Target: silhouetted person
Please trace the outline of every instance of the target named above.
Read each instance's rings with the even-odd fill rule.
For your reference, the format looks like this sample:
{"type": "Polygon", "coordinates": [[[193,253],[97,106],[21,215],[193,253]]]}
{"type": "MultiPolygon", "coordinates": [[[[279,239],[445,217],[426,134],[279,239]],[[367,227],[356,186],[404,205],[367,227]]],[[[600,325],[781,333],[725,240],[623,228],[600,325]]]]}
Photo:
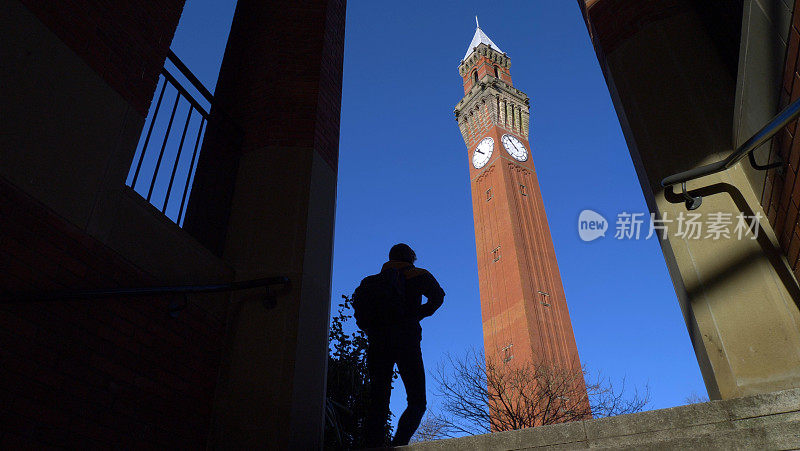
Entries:
{"type": "MultiPolygon", "coordinates": [[[[400,243],[392,247],[389,253],[389,261],[384,264],[380,274],[371,278],[383,277],[390,281],[401,294],[398,298],[404,303],[399,309],[383,306],[383,312],[371,312],[370,314],[379,317],[383,314],[383,320],[371,320],[366,329],[369,343],[367,354],[367,360],[371,391],[366,434],[367,445],[371,447],[384,446],[385,424],[388,416],[393,370],[396,363],[407,394],[408,407],[400,417],[392,446],[406,445],[417,428],[426,410],[425,375],[420,347],[422,329],[418,321],[432,315],[442,304],[445,293],[436,280],[427,270],[413,266],[417,256],[408,245],[400,243]],[[427,302],[422,305],[422,295],[427,298],[427,302]]],[[[359,319],[359,326],[368,322],[359,319]]]]}

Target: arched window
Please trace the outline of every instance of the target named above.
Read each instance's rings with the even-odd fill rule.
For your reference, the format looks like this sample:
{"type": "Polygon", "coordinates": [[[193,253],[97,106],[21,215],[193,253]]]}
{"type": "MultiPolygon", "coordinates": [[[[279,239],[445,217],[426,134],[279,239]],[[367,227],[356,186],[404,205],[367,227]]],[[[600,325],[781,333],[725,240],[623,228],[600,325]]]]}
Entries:
{"type": "Polygon", "coordinates": [[[477,84],[478,82],[478,75],[476,70],[473,74],[474,83],[477,84]]]}
{"type": "Polygon", "coordinates": [[[494,66],[494,72],[495,78],[500,78],[498,66],[494,66]]]}

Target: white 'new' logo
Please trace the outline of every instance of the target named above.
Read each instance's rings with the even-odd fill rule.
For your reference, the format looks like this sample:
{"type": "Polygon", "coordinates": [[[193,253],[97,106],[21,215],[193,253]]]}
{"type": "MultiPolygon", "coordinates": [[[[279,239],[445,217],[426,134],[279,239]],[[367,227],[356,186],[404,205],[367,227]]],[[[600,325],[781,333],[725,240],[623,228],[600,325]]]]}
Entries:
{"type": "Polygon", "coordinates": [[[578,231],[580,239],[586,242],[592,241],[600,237],[604,237],[608,227],[608,223],[604,217],[595,211],[589,209],[581,211],[578,220],[578,231]]]}

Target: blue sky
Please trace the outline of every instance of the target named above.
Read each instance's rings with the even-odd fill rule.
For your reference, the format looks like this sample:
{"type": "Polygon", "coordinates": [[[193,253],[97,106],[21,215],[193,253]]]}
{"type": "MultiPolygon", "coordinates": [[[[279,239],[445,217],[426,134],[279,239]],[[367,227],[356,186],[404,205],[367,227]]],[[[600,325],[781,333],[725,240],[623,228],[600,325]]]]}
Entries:
{"type": "MultiPolygon", "coordinates": [[[[445,352],[460,353],[471,347],[482,347],[476,259],[466,149],[454,120],[453,107],[464,95],[457,67],[475,30],[474,15],[478,15],[483,31],[511,57],[513,84],[531,98],[531,146],[561,272],[581,360],[589,368],[638,386],[650,383],[653,409],[681,405],[692,392],[706,395],[701,376],[659,245],[655,240],[614,240],[612,234],[587,244],[577,237],[577,217],[584,208],[602,213],[613,224],[619,212],[648,212],[601,72],[576,1],[414,1],[400,2],[352,0],[348,1],[332,297],[334,312],[341,295],[351,293],[362,277],[378,271],[393,243],[406,242],[417,251],[419,265],[432,271],[448,294],[438,314],[423,321],[423,356],[430,373],[445,352]]],[[[214,86],[234,1],[189,0],[172,48],[208,86],[214,86]]],[[[401,386],[393,394],[391,409],[398,416],[406,404],[401,386]]],[[[435,408],[437,400],[430,394],[429,405],[435,408]]]]}
{"type": "MultiPolygon", "coordinates": [[[[679,405],[693,392],[705,394],[699,370],[658,243],[654,240],[612,240],[613,232],[589,244],[578,239],[577,218],[581,210],[591,208],[613,221],[620,212],[647,212],[643,196],[601,72],[576,1],[525,1],[481,2],[477,1],[397,2],[352,1],[348,3],[333,282],[334,302],[342,293],[351,293],[362,276],[377,271],[392,243],[408,242],[419,255],[418,265],[431,270],[447,292],[444,305],[435,316],[423,321],[423,356],[430,373],[444,352],[459,353],[472,346],[482,348],[476,257],[466,149],[454,120],[453,107],[464,95],[457,67],[475,31],[474,15],[478,15],[483,30],[510,58],[514,85],[531,97],[531,145],[581,358],[585,365],[637,385],[650,384],[653,409],[679,405]]],[[[404,409],[404,395],[396,389],[391,406],[396,415],[404,409]]]]}

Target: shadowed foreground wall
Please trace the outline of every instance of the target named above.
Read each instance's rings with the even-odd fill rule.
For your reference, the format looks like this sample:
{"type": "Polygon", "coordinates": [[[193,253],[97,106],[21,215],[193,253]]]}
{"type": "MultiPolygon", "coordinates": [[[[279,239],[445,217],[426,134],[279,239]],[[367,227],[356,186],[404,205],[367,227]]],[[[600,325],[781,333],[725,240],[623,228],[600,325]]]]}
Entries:
{"type": "Polygon", "coordinates": [[[244,149],[215,149],[212,132],[204,144],[194,192],[186,232],[124,184],[164,60],[183,7],[183,0],[152,2],[82,0],[63,2],[11,0],[0,2],[0,112],[0,294],[77,289],[211,284],[276,275],[290,276],[293,289],[271,311],[262,305],[263,290],[190,296],[187,308],[173,319],[167,309],[185,299],[170,296],[0,304],[0,448],[141,448],[268,447],[314,449],[322,440],[326,354],[344,30],[345,1],[239,1],[217,89],[219,105],[246,132],[244,149]]]}
{"type": "MultiPolygon", "coordinates": [[[[13,293],[162,285],[231,280],[231,271],[123,184],[156,81],[183,6],[182,0],[160,2],[158,6],[85,0],[66,3],[13,0],[0,4],[0,27],[5,35],[0,42],[0,111],[4,112],[0,127],[0,291],[4,299],[13,293]]],[[[189,306],[174,319],[167,314],[170,303],[184,301],[170,296],[0,304],[0,448],[13,449],[52,446],[82,448],[183,447],[202,448],[206,444],[225,333],[227,296],[190,297],[189,306]]]]}
{"type": "MultiPolygon", "coordinates": [[[[214,315],[193,302],[175,319],[167,315],[169,302],[183,302],[174,296],[64,301],[0,305],[0,448],[27,448],[35,444],[84,448],[111,447],[204,447],[211,417],[211,409],[225,328],[225,318],[214,315]]],[[[157,281],[99,242],[6,183],[0,181],[0,285],[4,290],[25,291],[102,288],[155,285],[157,281]]]]}

